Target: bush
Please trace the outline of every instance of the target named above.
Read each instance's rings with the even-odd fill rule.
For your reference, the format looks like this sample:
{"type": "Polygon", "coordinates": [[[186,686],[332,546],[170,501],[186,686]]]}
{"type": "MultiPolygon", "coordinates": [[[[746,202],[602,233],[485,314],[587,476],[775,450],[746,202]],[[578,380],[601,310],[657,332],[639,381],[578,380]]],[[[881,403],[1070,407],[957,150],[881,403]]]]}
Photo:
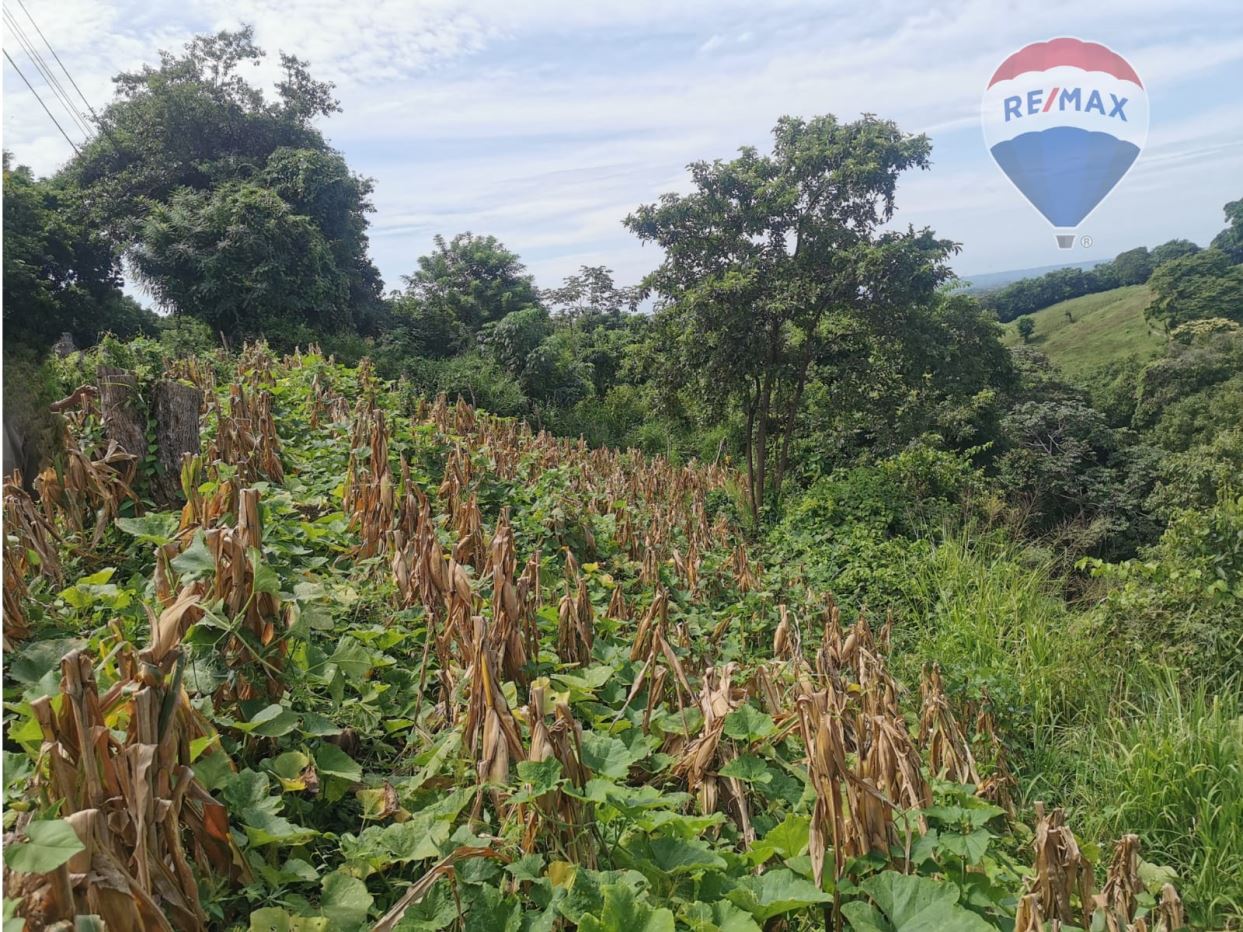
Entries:
{"type": "Polygon", "coordinates": [[[859,609],[866,597],[869,607],[882,612],[901,603],[911,558],[926,557],[931,546],[927,536],[937,534],[944,524],[962,520],[963,503],[980,483],[979,475],[963,457],[921,446],[875,463],[837,471],[814,482],[803,494],[788,503],[780,520],[767,539],[777,573],[803,576],[812,586],[844,600],[847,610],[859,609]]]}
{"type": "Polygon", "coordinates": [[[902,586],[908,615],[915,623],[896,630],[894,654],[908,682],[917,681],[919,668],[930,661],[940,663],[951,691],[966,698],[987,688],[1003,731],[1014,738],[1020,768],[1033,775],[1048,770],[1048,759],[1059,754],[1058,743],[1066,727],[1089,720],[1106,703],[1112,681],[1101,661],[1104,655],[1099,636],[1087,619],[1070,611],[1058,594],[1050,563],[997,534],[982,535],[963,532],[932,547],[926,558],[909,561],[902,586]]]}
{"type": "Polygon", "coordinates": [[[219,345],[219,341],[209,326],[196,318],[185,315],[173,315],[161,319],[159,326],[159,342],[170,357],[185,357],[213,352],[219,345]]]}
{"type": "Polygon", "coordinates": [[[1143,552],[1140,558],[1113,565],[1092,560],[1088,565],[1096,577],[1114,583],[1100,607],[1100,623],[1115,649],[1125,656],[1148,656],[1181,669],[1193,680],[1216,683],[1243,679],[1243,496],[1227,486],[1214,507],[1205,510],[1187,509],[1176,514],[1157,544],[1143,552]]]}
{"type": "Polygon", "coordinates": [[[477,352],[442,360],[416,358],[408,361],[407,372],[411,385],[428,397],[444,392],[451,402],[459,397],[498,416],[518,416],[527,413],[528,402],[516,380],[489,358],[477,352]]]}

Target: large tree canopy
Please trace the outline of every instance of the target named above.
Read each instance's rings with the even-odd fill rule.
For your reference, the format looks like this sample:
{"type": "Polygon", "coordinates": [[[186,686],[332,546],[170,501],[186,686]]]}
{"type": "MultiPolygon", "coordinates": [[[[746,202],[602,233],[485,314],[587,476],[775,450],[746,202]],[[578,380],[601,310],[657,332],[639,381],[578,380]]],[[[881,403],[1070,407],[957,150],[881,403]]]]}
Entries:
{"type": "Polygon", "coordinates": [[[296,323],[336,330],[349,323],[349,288],[347,278],[337,267],[324,234],[309,217],[297,213],[271,189],[245,182],[229,182],[208,193],[182,189],[165,204],[155,204],[144,222],[134,256],[137,272],[163,304],[189,312],[223,334],[281,334],[281,328],[296,323]]]}
{"type": "Polygon", "coordinates": [[[905,135],[894,123],[869,116],[847,124],[826,115],[809,121],[786,117],[775,126],[773,152],[767,156],[748,146],[733,161],[697,162],[689,166],[695,190],[687,195],[665,194],[658,203],[639,208],[625,223],[639,236],[664,248],[665,259],[648,283],[668,300],[658,325],[664,377],[671,388],[693,388],[707,404],[735,406],[745,421],[745,446],[753,517],[771,486],[779,489],[811,368],[831,350],[843,332],[862,327],[883,331],[900,326],[904,308],[928,298],[950,273],[944,261],[955,247],[926,230],[878,233],[878,227],[894,216],[896,180],[905,169],[927,167],[931,147],[926,137],[905,135]],[[777,449],[776,470],[769,472],[770,445],[777,449]]]}
{"type": "Polygon", "coordinates": [[[1243,265],[1233,264],[1228,254],[1217,248],[1210,248],[1163,264],[1153,274],[1149,282],[1154,298],[1146,312],[1149,317],[1162,321],[1170,328],[1195,320],[1209,318],[1223,318],[1243,322],[1243,265]]]}
{"type": "Polygon", "coordinates": [[[119,267],[113,246],[91,226],[80,221],[81,212],[75,208],[74,192],[54,180],[37,180],[26,166],[11,166],[11,155],[5,152],[3,174],[3,217],[4,229],[3,274],[4,334],[6,346],[24,345],[38,352],[45,350],[67,331],[79,346],[91,345],[106,330],[125,337],[153,324],[153,316],[121,293],[119,267]]]}
{"type": "Polygon", "coordinates": [[[116,77],[117,96],[101,115],[101,133],[62,171],[62,182],[81,191],[87,218],[133,255],[141,275],[172,312],[199,317],[228,335],[247,336],[262,333],[277,339],[291,326],[371,329],[380,301],[380,277],[367,255],[367,219],[372,182],[351,173],[340,154],[330,148],[312,121],[338,110],[329,84],[312,79],[304,62],[282,54],[283,77],[271,101],[241,73],[264,57],[249,28],[194,38],[180,55],[162,51],[160,64],[116,77]],[[272,236],[266,256],[255,251],[266,236],[272,236]],[[251,269],[240,269],[238,262],[256,263],[251,269]],[[253,229],[238,226],[254,219],[253,229]],[[278,286],[291,294],[275,295],[278,286]]]}
{"type": "Polygon", "coordinates": [[[405,278],[407,296],[414,298],[433,316],[443,315],[456,319],[473,334],[487,323],[499,321],[511,312],[540,304],[538,293],[517,254],[509,250],[493,236],[478,236],[466,231],[447,241],[439,234],[434,239],[434,251],[419,258],[417,271],[405,278]]]}

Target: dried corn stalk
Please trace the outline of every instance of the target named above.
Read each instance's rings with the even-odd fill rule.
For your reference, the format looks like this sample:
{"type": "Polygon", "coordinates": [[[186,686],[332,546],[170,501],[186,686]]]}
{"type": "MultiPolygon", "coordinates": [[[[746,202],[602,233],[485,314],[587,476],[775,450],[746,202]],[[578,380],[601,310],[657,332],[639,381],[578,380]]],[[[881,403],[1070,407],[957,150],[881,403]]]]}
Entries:
{"type": "Polygon", "coordinates": [[[938,663],[925,670],[921,683],[922,707],[919,738],[921,746],[927,750],[931,770],[935,774],[960,783],[981,784],[971,748],[951,710],[945,691],[938,663]]]}
{"type": "Polygon", "coordinates": [[[1139,852],[1140,842],[1137,835],[1129,834],[1124,836],[1117,842],[1109,868],[1106,882],[1100,893],[1094,897],[1095,911],[1103,916],[1105,929],[1109,932],[1125,932],[1134,918],[1137,905],[1136,897],[1144,888],[1138,872],[1140,860],[1139,852]]]}
{"type": "Polygon", "coordinates": [[[232,879],[248,880],[248,871],[232,840],[226,811],[199,782],[190,766],[190,741],[211,735],[211,729],[189,703],[180,683],[182,658],[177,648],[154,644],[125,665],[127,677],[100,696],[88,656],[73,650],[62,661],[61,706],[57,712],[48,697],[35,701],[35,712],[44,736],[42,756],[49,764],[43,792],[58,803],[85,848],[54,874],[21,880],[22,907],[32,930],[81,915],[98,914],[109,929],[171,930],[208,928],[192,864],[232,879]],[[115,729],[126,726],[123,740],[115,729]]]}
{"type": "Polygon", "coordinates": [[[563,663],[590,664],[594,639],[594,611],[589,595],[585,579],[580,576],[577,563],[571,553],[567,550],[565,569],[565,592],[560,602],[558,614],[557,653],[563,663]]]}
{"type": "Polygon", "coordinates": [[[1035,853],[1034,876],[1031,882],[1032,891],[1039,901],[1040,915],[1063,922],[1075,922],[1085,928],[1089,926],[1093,909],[1093,868],[1083,855],[1073,834],[1066,824],[1064,811],[1058,807],[1047,814],[1043,803],[1038,801],[1035,806],[1037,821],[1033,846],[1035,853]],[[1076,915],[1072,907],[1072,898],[1078,896],[1080,912],[1076,915]]]}

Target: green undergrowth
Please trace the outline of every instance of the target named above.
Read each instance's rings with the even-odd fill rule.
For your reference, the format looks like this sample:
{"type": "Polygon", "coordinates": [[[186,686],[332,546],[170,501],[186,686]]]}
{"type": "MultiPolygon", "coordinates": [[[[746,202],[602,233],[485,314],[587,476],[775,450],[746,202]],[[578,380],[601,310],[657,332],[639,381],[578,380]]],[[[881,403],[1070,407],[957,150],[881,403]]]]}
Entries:
{"type": "MultiPolygon", "coordinates": [[[[263,540],[249,555],[254,590],[279,599],[287,629],[255,654],[280,665],[274,693],[238,699],[239,668],[224,662],[240,624],[215,604],[185,633],[182,684],[212,732],[186,748],[196,778],[229,813],[229,833],[246,871],[232,879],[203,869],[196,877],[210,927],[224,929],[363,929],[403,903],[398,929],[743,930],[822,928],[832,912],[854,931],[1010,928],[1031,866],[1028,801],[1072,802],[1070,821],[1104,861],[1118,832],[1153,830],[1151,862],[1168,864],[1195,891],[1201,916],[1226,916],[1233,903],[1222,880],[1238,850],[1218,821],[1205,824],[1217,847],[1160,834],[1162,822],[1186,812],[1192,793],[1157,797],[1132,790],[1130,809],[1104,810],[1101,797],[1126,787],[1125,731],[1092,730],[1115,685],[1095,633],[1054,592],[1047,567],[990,535],[928,534],[926,526],[947,526],[973,476],[955,462],[918,451],[878,470],[829,479],[752,558],[753,580],[736,563],[745,544],[727,476],[702,497],[677,484],[674,468],[632,453],[595,461],[585,449],[498,429],[487,438],[416,415],[416,394],[309,353],[296,362],[272,363],[271,392],[284,476],[256,478],[263,540]],[[818,649],[825,598],[851,581],[848,621],[875,591],[875,627],[887,604],[896,610],[890,666],[904,688],[898,722],[917,721],[919,672],[939,662],[955,705],[992,710],[1023,789],[1017,816],[928,771],[934,806],[897,812],[889,849],[848,857],[815,882],[815,797],[794,698],[807,668],[773,657],[783,605],[792,612],[805,658],[818,649]],[[314,395],[326,386],[355,406],[369,399],[387,420],[390,467],[407,462],[413,486],[435,503],[434,537],[446,554],[460,543],[442,488],[456,461],[478,506],[485,546],[506,512],[520,569],[537,552],[541,597],[530,618],[531,652],[520,672],[497,683],[506,714],[513,716],[522,754],[488,758],[464,722],[478,675],[430,644],[445,622],[400,599],[388,551],[360,556],[358,526],[343,509],[350,464],[369,460],[368,444],[351,449],[351,420],[319,412],[314,395]],[[707,767],[712,789],[688,778],[687,761],[706,727],[700,690],[727,671],[736,687],[707,767]],[[585,778],[556,756],[533,756],[532,687],[566,710],[546,724],[570,736],[585,778]],[[594,616],[594,639],[582,657],[567,657],[562,616],[579,580],[594,616]],[[664,591],[668,596],[667,649],[632,656],[642,616],[664,591]],[[700,512],[711,527],[691,554],[688,530],[700,512]],[[658,525],[668,540],[656,563],[643,559],[658,525]],[[883,505],[903,496],[921,505],[891,515],[883,505]],[[618,592],[631,609],[623,619],[608,610],[618,592]],[[1068,758],[1070,734],[1083,754],[1081,766],[1068,758]],[[779,693],[775,705],[760,684],[766,676],[779,693]],[[626,520],[644,546],[626,545],[626,520]],[[725,794],[746,800],[746,820],[725,794]]],[[[75,646],[92,658],[101,690],[124,678],[121,659],[150,639],[148,607],[156,605],[155,549],[176,542],[168,572],[178,587],[212,579],[216,567],[200,530],[179,531],[180,514],[126,507],[96,547],[68,534],[63,587],[32,579],[26,605],[34,636],[5,657],[5,829],[30,812],[14,870],[54,870],[74,849],[38,842],[62,833],[57,801],[38,783],[43,738],[31,704],[45,696],[60,704],[59,659],[75,646]]],[[[1200,785],[1229,793],[1227,707],[1199,712],[1202,729],[1179,739],[1194,710],[1169,706],[1167,732],[1130,724],[1157,756],[1167,740],[1171,758],[1144,764],[1167,780],[1182,761],[1223,770],[1200,785]]],[[[492,617],[492,579],[480,563],[466,572],[482,617],[492,617]]],[[[222,464],[196,477],[198,495],[209,500],[241,467],[222,464]]],[[[235,362],[216,359],[217,393],[226,398],[235,362]]],[[[128,360],[147,378],[159,371],[151,359],[128,360]]],[[[205,420],[205,443],[221,429],[214,412],[205,420]]],[[[985,773],[995,762],[983,744],[976,748],[985,773]]]]}

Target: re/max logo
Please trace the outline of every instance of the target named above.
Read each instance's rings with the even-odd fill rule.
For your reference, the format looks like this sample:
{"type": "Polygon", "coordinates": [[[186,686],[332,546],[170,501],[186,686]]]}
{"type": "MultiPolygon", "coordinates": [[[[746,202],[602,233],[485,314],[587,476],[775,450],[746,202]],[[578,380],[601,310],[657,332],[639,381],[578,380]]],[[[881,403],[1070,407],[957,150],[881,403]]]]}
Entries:
{"type": "Polygon", "coordinates": [[[1017,95],[1004,98],[1004,117],[1006,122],[1023,116],[1049,112],[1056,107],[1059,111],[1096,112],[1103,116],[1127,121],[1125,110],[1128,98],[1109,93],[1110,103],[1108,113],[1100,90],[1092,90],[1085,97],[1082,88],[1065,88],[1053,87],[1046,97],[1043,88],[1028,91],[1025,97],[1017,95]]]}

